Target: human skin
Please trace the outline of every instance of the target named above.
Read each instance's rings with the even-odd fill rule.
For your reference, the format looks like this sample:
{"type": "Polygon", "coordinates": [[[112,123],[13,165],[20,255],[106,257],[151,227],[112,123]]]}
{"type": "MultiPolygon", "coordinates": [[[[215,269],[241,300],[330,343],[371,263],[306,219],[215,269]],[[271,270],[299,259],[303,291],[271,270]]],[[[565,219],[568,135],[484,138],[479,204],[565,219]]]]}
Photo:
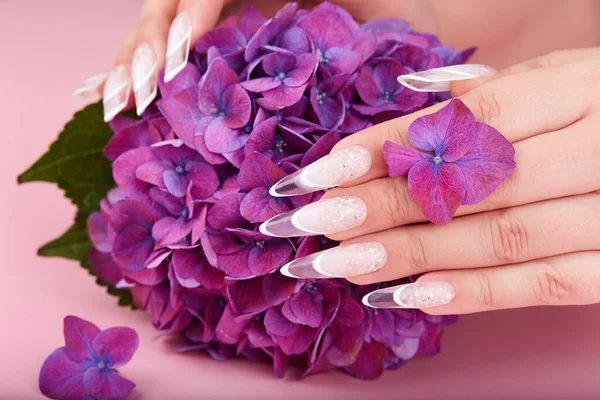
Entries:
{"type": "MultiPolygon", "coordinates": [[[[418,208],[409,202],[399,203],[399,194],[406,193],[406,182],[401,178],[387,178],[380,147],[386,139],[406,144],[407,127],[417,116],[434,112],[439,105],[355,134],[339,143],[333,151],[360,144],[372,151],[374,163],[370,173],[344,187],[329,191],[325,197],[348,196],[366,197],[368,216],[360,227],[330,236],[334,239],[354,243],[363,241],[382,242],[388,250],[387,264],[377,272],[348,278],[358,284],[381,282],[424,272],[419,282],[451,282],[457,296],[450,304],[425,310],[436,314],[461,313],[544,304],[585,304],[599,301],[600,278],[598,272],[600,241],[600,216],[598,188],[600,166],[592,150],[600,147],[598,134],[592,128],[597,125],[599,49],[548,53],[556,49],[600,46],[600,25],[596,20],[600,12],[600,2],[589,0],[573,2],[546,0],[487,2],[477,0],[379,1],[341,0],[337,2],[362,21],[380,17],[395,17],[407,19],[415,29],[435,33],[443,43],[463,48],[473,45],[480,47],[472,61],[501,68],[517,64],[502,71],[500,76],[454,85],[453,96],[460,96],[478,119],[495,127],[514,143],[517,153],[517,170],[498,191],[480,205],[461,208],[455,221],[445,228],[413,224],[424,220],[418,208]],[[482,242],[463,243],[455,238],[475,237],[482,242]],[[561,210],[562,218],[544,218],[554,210],[561,210]],[[469,247],[491,250],[466,254],[469,247]],[[489,226],[488,234],[477,234],[482,226],[489,226]],[[375,200],[367,193],[378,193],[380,198],[375,200]],[[452,260],[463,259],[460,266],[452,260]]],[[[236,13],[244,2],[212,0],[146,0],[140,20],[124,40],[114,65],[127,65],[139,44],[150,43],[156,51],[158,67],[163,65],[169,26],[175,15],[187,10],[193,20],[191,42],[195,41],[224,15],[236,13]]],[[[267,15],[272,15],[284,2],[259,0],[252,2],[267,15]]],[[[300,2],[302,6],[309,7],[317,2],[300,2]]]]}

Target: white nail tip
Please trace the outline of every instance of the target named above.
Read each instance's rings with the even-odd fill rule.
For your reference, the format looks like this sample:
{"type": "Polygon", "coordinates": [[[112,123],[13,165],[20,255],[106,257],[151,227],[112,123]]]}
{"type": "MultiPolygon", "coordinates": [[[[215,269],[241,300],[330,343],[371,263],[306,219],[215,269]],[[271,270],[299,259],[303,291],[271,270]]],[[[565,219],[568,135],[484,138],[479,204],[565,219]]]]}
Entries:
{"type": "Polygon", "coordinates": [[[451,82],[456,81],[476,78],[484,76],[498,75],[498,71],[491,67],[479,64],[464,64],[432,69],[399,76],[397,79],[400,84],[414,91],[421,92],[438,92],[450,90],[450,86],[451,82]]]}
{"type": "Polygon", "coordinates": [[[173,79],[179,72],[184,69],[187,62],[191,43],[192,23],[189,13],[185,12],[178,15],[173,22],[170,28],[168,40],[165,69],[165,75],[164,80],[166,84],[173,79]]]}
{"type": "Polygon", "coordinates": [[[372,161],[370,152],[364,146],[352,146],[335,152],[321,158],[310,165],[290,175],[285,177],[270,188],[269,193],[274,197],[284,197],[295,196],[335,187],[354,180],[366,174],[371,168],[372,161]]]}
{"type": "Polygon", "coordinates": [[[104,106],[104,118],[105,122],[109,122],[120,112],[126,107],[129,101],[129,97],[131,90],[131,80],[129,72],[127,68],[123,66],[120,66],[110,71],[105,83],[103,104],[104,106]]]}
{"type": "Polygon", "coordinates": [[[456,295],[454,287],[449,282],[416,282],[397,286],[380,289],[367,294],[363,298],[363,304],[373,308],[404,308],[408,309],[440,307],[452,302],[456,295]]]}
{"type": "Polygon", "coordinates": [[[95,100],[101,97],[101,94],[99,90],[100,86],[104,83],[108,75],[108,72],[105,72],[93,75],[84,80],[81,86],[72,93],[73,96],[82,100],[82,101],[95,100]]]}
{"type": "Polygon", "coordinates": [[[139,46],[135,51],[132,66],[132,75],[137,114],[141,115],[148,105],[153,101],[157,94],[158,90],[158,67],[156,54],[153,49],[149,44],[146,43],[139,46]]]}

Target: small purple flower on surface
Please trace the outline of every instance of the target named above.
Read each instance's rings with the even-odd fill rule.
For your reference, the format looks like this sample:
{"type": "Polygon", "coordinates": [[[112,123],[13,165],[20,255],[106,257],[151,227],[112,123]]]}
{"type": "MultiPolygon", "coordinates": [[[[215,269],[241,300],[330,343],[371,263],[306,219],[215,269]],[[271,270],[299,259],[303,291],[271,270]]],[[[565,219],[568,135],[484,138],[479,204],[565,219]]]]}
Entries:
{"type": "Polygon", "coordinates": [[[39,380],[39,386],[43,395],[52,399],[79,400],[95,399],[100,400],[117,400],[126,399],[134,388],[135,384],[119,375],[116,369],[126,364],[130,361],[138,347],[139,340],[136,332],[130,328],[120,327],[111,328],[101,331],[96,325],[74,316],[67,316],[64,320],[64,328],[65,346],[56,349],[44,362],[41,368],[39,380]]]}
{"type": "Polygon", "coordinates": [[[470,205],[480,202],[489,196],[515,169],[515,151],[511,143],[491,126],[476,121],[471,111],[457,98],[437,112],[417,118],[409,127],[408,135],[410,143],[420,151],[415,150],[387,141],[384,145],[384,157],[388,167],[390,178],[408,174],[408,185],[409,193],[415,202],[420,205],[424,214],[430,221],[441,225],[449,223],[460,205],[470,205]]]}

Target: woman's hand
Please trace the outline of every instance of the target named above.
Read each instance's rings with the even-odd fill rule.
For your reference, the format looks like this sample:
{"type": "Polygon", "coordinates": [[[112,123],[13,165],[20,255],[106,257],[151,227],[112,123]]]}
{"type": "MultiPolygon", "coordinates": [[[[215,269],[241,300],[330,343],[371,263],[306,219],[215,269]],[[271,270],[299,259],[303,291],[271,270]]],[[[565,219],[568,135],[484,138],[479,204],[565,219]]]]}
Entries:
{"type": "MultiPolygon", "coordinates": [[[[583,0],[575,3],[560,2],[508,0],[500,2],[484,2],[473,0],[450,1],[446,0],[400,0],[391,2],[387,0],[333,0],[338,4],[346,8],[361,22],[378,18],[402,18],[407,20],[414,29],[435,34],[446,44],[461,48],[475,45],[480,48],[473,61],[499,66],[558,48],[594,45],[600,29],[595,19],[600,7],[600,3],[590,0],[583,0]],[[558,23],[562,30],[554,29],[558,23]],[[562,34],[567,29],[570,35],[562,34]],[[480,26],[487,26],[483,32],[480,26]]],[[[267,17],[272,16],[287,0],[145,0],[139,19],[123,40],[112,70],[88,78],[74,94],[85,100],[103,95],[105,106],[105,119],[109,121],[122,110],[135,106],[140,115],[156,96],[158,79],[171,80],[185,65],[189,49],[204,33],[213,28],[219,18],[238,13],[243,4],[252,3],[267,17]],[[164,77],[159,75],[159,71],[165,66],[164,77]]],[[[321,2],[320,0],[298,1],[300,7],[309,8],[321,2]]]]}
{"type": "Polygon", "coordinates": [[[334,183],[347,183],[327,192],[322,199],[291,215],[278,216],[261,225],[262,232],[282,236],[299,236],[326,232],[331,239],[343,241],[340,248],[292,261],[281,271],[288,276],[309,278],[346,277],[356,284],[371,284],[421,274],[416,284],[373,292],[365,297],[365,304],[376,307],[418,307],[432,314],[450,314],[539,305],[589,304],[600,301],[600,72],[600,48],[554,53],[508,69],[496,77],[461,82],[452,89],[479,120],[493,126],[512,142],[516,151],[517,168],[490,197],[478,204],[459,208],[455,219],[445,227],[427,223],[419,207],[409,196],[406,178],[389,178],[381,147],[387,140],[408,146],[407,128],[417,117],[437,111],[443,104],[386,122],[350,136],[337,144],[330,155],[309,166],[309,173],[298,172],[270,189],[273,195],[300,194],[334,183]]]}

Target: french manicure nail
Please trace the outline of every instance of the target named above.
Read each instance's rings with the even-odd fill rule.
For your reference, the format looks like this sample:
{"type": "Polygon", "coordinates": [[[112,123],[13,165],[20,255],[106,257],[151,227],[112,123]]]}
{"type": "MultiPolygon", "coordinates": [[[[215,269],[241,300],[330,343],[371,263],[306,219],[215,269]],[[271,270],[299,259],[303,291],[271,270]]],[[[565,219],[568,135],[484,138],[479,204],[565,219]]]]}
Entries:
{"type": "Polygon", "coordinates": [[[266,235],[278,237],[289,237],[306,236],[337,233],[351,229],[360,225],[365,221],[367,213],[366,205],[359,197],[339,197],[337,198],[323,199],[303,207],[274,217],[260,225],[260,232],[266,235]]]}
{"type": "Polygon", "coordinates": [[[98,74],[93,75],[87,78],[78,89],[73,92],[73,96],[83,101],[94,101],[100,98],[102,95],[100,91],[100,87],[105,81],[108,75],[108,72],[103,72],[98,74]]]}
{"type": "Polygon", "coordinates": [[[377,271],[385,265],[387,261],[387,254],[383,244],[376,242],[365,242],[336,247],[312,254],[308,256],[299,258],[288,263],[281,268],[280,272],[288,277],[306,279],[335,278],[342,278],[367,274],[377,271]]]}
{"type": "Polygon", "coordinates": [[[121,111],[127,106],[129,99],[131,88],[131,78],[127,67],[123,66],[118,66],[109,72],[104,88],[104,96],[103,100],[104,112],[104,118],[105,122],[109,122],[121,111]]]}
{"type": "Polygon", "coordinates": [[[451,82],[456,81],[494,75],[498,74],[498,71],[491,67],[479,64],[464,64],[432,69],[399,76],[397,79],[399,83],[412,90],[420,92],[436,92],[449,91],[451,82]]]}
{"type": "Polygon", "coordinates": [[[363,297],[363,303],[367,306],[375,308],[427,308],[443,306],[451,302],[455,297],[455,289],[449,282],[416,282],[377,290],[368,294],[363,297]]]}
{"type": "Polygon", "coordinates": [[[286,177],[271,187],[270,194],[275,197],[281,197],[294,196],[313,192],[338,186],[356,179],[364,175],[370,170],[372,161],[370,152],[364,146],[353,146],[330,154],[321,158],[310,165],[286,177]]]}
{"type": "Polygon", "coordinates": [[[164,81],[166,83],[170,81],[184,68],[187,63],[191,42],[192,24],[191,17],[188,12],[183,12],[175,18],[170,28],[168,38],[164,81]]]}
{"type": "Polygon", "coordinates": [[[135,97],[137,114],[140,116],[147,107],[157,95],[158,69],[157,58],[152,46],[149,43],[144,43],[137,48],[134,54],[132,64],[132,72],[133,88],[135,97]]]}

